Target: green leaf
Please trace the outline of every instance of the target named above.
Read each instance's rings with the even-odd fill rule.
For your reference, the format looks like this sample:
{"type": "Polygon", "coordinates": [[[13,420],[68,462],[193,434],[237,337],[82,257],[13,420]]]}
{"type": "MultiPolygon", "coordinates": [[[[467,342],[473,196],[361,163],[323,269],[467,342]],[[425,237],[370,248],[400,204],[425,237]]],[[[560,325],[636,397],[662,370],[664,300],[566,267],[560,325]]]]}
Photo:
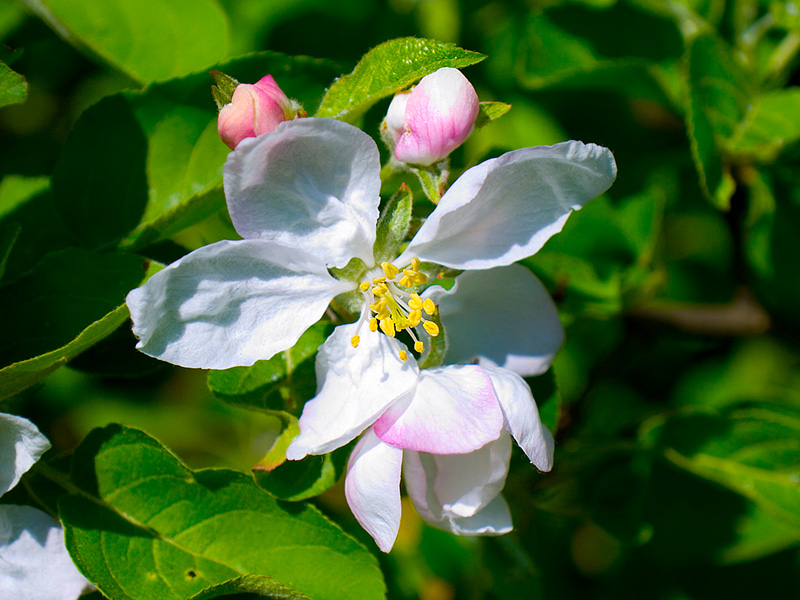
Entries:
{"type": "Polygon", "coordinates": [[[259,598],[266,598],[272,600],[310,600],[308,597],[277,583],[269,577],[254,575],[246,575],[212,586],[193,596],[188,600],[210,600],[216,598],[227,598],[231,600],[255,600],[259,598]]]}
{"type": "Polygon", "coordinates": [[[97,57],[141,83],[163,80],[205,69],[226,57],[228,42],[228,26],[226,14],[214,0],[82,0],[78,3],[71,0],[23,0],[24,4],[67,41],[90,56],[97,57]]]}
{"type": "Polygon", "coordinates": [[[18,230],[19,234],[6,263],[6,281],[12,280],[35,267],[41,259],[53,252],[76,245],[76,241],[72,233],[63,222],[54,204],[52,194],[49,189],[49,179],[45,177],[25,177],[9,175],[0,182],[0,226],[9,230],[18,230]]]}
{"type": "Polygon", "coordinates": [[[356,120],[378,101],[408,87],[426,75],[444,67],[462,68],[479,62],[486,57],[481,54],[461,49],[453,44],[408,37],[395,39],[381,44],[365,54],[350,74],[342,76],[330,86],[317,112],[317,117],[330,117],[352,122],[356,120]]]}
{"type": "Polygon", "coordinates": [[[24,103],[27,97],[28,85],[24,77],[10,69],[5,63],[0,61],[0,108],[8,105],[24,103]]]}
{"type": "Polygon", "coordinates": [[[183,600],[210,587],[245,575],[269,576],[275,583],[317,600],[376,599],[384,597],[385,588],[375,557],[309,504],[286,507],[257,487],[250,478],[241,473],[222,469],[190,470],[158,442],[142,432],[115,424],[92,431],[73,453],[72,474],[74,493],[59,502],[68,550],[79,569],[108,597],[114,600],[183,600]]]}
{"type": "Polygon", "coordinates": [[[314,497],[328,490],[338,481],[345,469],[349,455],[354,444],[349,444],[328,454],[308,456],[299,461],[286,461],[276,468],[269,471],[257,469],[253,469],[253,475],[258,486],[281,500],[298,501],[314,497]]]}
{"type": "Polygon", "coordinates": [[[142,283],[158,267],[136,255],[120,253],[100,255],[72,248],[52,255],[41,262],[34,271],[12,283],[0,288],[0,300],[5,314],[0,331],[0,364],[7,365],[0,372],[0,399],[6,398],[41,380],[48,374],[111,333],[129,317],[124,303],[126,292],[142,283]]]}
{"type": "Polygon", "coordinates": [[[746,115],[732,135],[728,144],[729,152],[753,158],[764,163],[771,162],[788,145],[800,139],[800,88],[790,88],[771,91],[755,98],[748,107],[746,115]]]}
{"type": "MultiPolygon", "coordinates": [[[[229,150],[219,139],[216,126],[217,112],[209,91],[212,80],[205,72],[151,86],[141,93],[123,92],[103,100],[86,111],[75,124],[56,166],[53,183],[56,202],[64,219],[87,247],[121,244],[123,248],[135,250],[164,239],[224,208],[222,188],[222,168],[229,150]]],[[[222,64],[219,68],[243,81],[254,81],[271,72],[288,95],[310,103],[317,102],[334,71],[330,63],[306,58],[294,58],[275,53],[262,52],[222,64]]]]}
{"type": "Polygon", "coordinates": [[[513,105],[501,102],[479,102],[479,113],[475,123],[475,129],[480,128],[492,121],[506,114],[511,108],[513,105]]]}
{"type": "Polygon", "coordinates": [[[673,21],[623,2],[618,2],[609,7],[600,9],[567,4],[542,13],[532,13],[527,17],[516,58],[518,75],[523,85],[537,89],[571,80],[591,82],[595,86],[608,86],[609,77],[616,71],[630,76],[620,78],[619,83],[626,86],[637,85],[637,80],[645,76],[644,67],[649,64],[679,56],[682,50],[681,36],[673,21]],[[589,79],[582,79],[596,74],[600,77],[589,79]]]}
{"type": "Polygon", "coordinates": [[[722,40],[711,33],[696,37],[689,48],[687,59],[690,87],[686,116],[692,154],[700,179],[701,187],[708,198],[719,208],[727,211],[733,192],[733,181],[724,164],[720,150],[727,139],[731,137],[744,116],[752,94],[748,78],[733,57],[731,51],[722,40]]]}
{"type": "Polygon", "coordinates": [[[227,402],[241,407],[263,411],[268,413],[285,411],[291,414],[299,415],[305,402],[315,394],[316,388],[314,365],[317,350],[330,333],[331,327],[329,323],[320,322],[307,329],[294,346],[266,361],[259,361],[249,367],[234,367],[226,370],[210,371],[208,375],[208,386],[214,395],[227,402]]]}
{"type": "Polygon", "coordinates": [[[677,466],[699,476],[716,482],[749,499],[793,529],[800,540],[800,411],[789,407],[769,406],[762,403],[754,407],[748,406],[734,407],[719,414],[690,414],[673,418],[665,424],[658,438],[665,457],[677,466]]]}

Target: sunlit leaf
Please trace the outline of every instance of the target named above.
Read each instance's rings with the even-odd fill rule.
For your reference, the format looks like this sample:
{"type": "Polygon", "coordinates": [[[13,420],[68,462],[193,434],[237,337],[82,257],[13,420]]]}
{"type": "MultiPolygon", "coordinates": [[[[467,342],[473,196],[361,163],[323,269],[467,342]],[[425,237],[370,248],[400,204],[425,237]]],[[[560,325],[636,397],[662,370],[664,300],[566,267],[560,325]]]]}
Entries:
{"type": "Polygon", "coordinates": [[[318,600],[383,598],[384,585],[374,557],[311,505],[296,505],[289,511],[257,486],[243,473],[219,469],[191,471],[157,441],[138,430],[113,425],[93,431],[72,454],[72,481],[80,492],[61,499],[59,505],[66,532],[67,547],[79,567],[107,598],[183,600],[211,586],[245,575],[269,576],[276,583],[318,600]]]}
{"type": "Polygon", "coordinates": [[[24,0],[24,4],[66,40],[91,56],[96,56],[141,83],[167,79],[202,70],[226,57],[228,43],[228,27],[226,15],[214,0],[83,0],[76,2],[69,0],[24,0]]]}
{"type": "Polygon", "coordinates": [[[210,587],[193,596],[188,600],[210,600],[216,598],[237,598],[241,600],[247,599],[254,600],[258,598],[264,598],[270,600],[311,600],[306,596],[285,587],[266,576],[246,575],[210,587]]]}
{"type": "Polygon", "coordinates": [[[444,67],[462,68],[483,60],[484,55],[459,48],[453,44],[414,38],[399,38],[384,43],[370,50],[358,63],[352,73],[340,77],[328,90],[317,112],[318,117],[331,117],[351,122],[355,120],[381,99],[410,86],[426,75],[444,67]]]}

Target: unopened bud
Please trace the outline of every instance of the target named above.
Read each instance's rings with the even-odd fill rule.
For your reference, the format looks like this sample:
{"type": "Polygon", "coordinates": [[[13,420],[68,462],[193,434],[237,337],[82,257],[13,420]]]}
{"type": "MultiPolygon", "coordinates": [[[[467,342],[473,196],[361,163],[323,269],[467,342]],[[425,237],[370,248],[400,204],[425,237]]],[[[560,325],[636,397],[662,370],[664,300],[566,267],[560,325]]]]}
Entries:
{"type": "Polygon", "coordinates": [[[218,132],[223,142],[233,150],[244,139],[272,131],[281,122],[304,114],[300,108],[284,94],[270,74],[253,84],[240,84],[235,87],[230,102],[220,109],[218,117],[218,132]]]}
{"type": "Polygon", "coordinates": [[[465,141],[472,131],[479,111],[478,97],[473,87],[461,72],[453,68],[442,68],[422,78],[419,84],[410,91],[397,94],[390,104],[383,126],[390,140],[394,142],[394,156],[398,161],[427,166],[442,160],[465,141]]]}

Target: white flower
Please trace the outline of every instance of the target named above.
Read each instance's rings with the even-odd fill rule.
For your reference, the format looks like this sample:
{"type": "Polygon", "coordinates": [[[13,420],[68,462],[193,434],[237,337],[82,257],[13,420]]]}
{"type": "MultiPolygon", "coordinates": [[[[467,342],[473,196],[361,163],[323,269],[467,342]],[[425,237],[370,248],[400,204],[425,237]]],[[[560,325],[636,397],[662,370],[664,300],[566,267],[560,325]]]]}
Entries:
{"type": "MultiPolygon", "coordinates": [[[[29,506],[0,505],[0,597],[21,600],[75,600],[89,584],[74,566],[64,544],[64,532],[61,525],[44,512],[29,506]]],[[[0,413],[0,455],[6,458],[0,465],[0,496],[14,487],[21,477],[42,455],[50,446],[49,442],[30,421],[17,416],[0,413]]]]}
{"type": "MultiPolygon", "coordinates": [[[[560,230],[569,214],[609,187],[617,173],[612,154],[605,148],[576,142],[513,151],[468,170],[452,186],[398,259],[378,267],[373,255],[381,183],[379,153],[373,139],[354,127],[335,120],[309,118],[283,122],[272,132],[242,141],[228,157],[224,172],[226,199],[233,224],[243,240],[218,242],[192,252],[160,272],[126,297],[141,352],[186,367],[221,369],[249,365],[293,346],[305,329],[322,317],[330,301],[337,295],[363,288],[362,322],[391,334],[395,329],[414,330],[415,322],[424,327],[422,297],[416,309],[405,290],[424,281],[415,269],[420,259],[456,269],[487,269],[508,265],[537,251],[552,234],[560,230]],[[345,267],[356,257],[364,266],[350,281],[333,278],[328,269],[345,267]],[[380,287],[374,280],[397,271],[397,280],[380,287]]],[[[336,369],[402,389],[416,377],[400,357],[397,342],[385,334],[366,334],[357,326],[350,328],[349,344],[326,342],[344,362],[336,369]],[[356,361],[364,369],[357,369],[349,364],[356,361]]],[[[487,297],[502,295],[502,290],[486,289],[487,297]]]]}
{"type": "Polygon", "coordinates": [[[460,535],[497,535],[509,532],[512,526],[508,507],[500,494],[508,471],[511,448],[509,433],[513,436],[534,465],[543,471],[550,471],[553,458],[553,437],[541,422],[536,405],[528,387],[519,375],[502,368],[473,365],[452,365],[422,371],[412,394],[389,408],[362,437],[350,457],[345,485],[346,498],[359,523],[372,535],[380,549],[389,552],[399,529],[401,507],[399,487],[402,465],[407,491],[421,517],[432,525],[460,535]]]}

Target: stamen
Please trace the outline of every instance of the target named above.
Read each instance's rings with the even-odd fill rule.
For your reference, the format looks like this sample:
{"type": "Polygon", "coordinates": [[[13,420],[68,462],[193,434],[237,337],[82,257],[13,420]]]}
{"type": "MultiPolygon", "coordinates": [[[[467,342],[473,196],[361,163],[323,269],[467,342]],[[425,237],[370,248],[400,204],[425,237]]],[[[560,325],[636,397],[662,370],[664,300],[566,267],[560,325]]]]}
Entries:
{"type": "Polygon", "coordinates": [[[407,353],[405,350],[401,350],[400,352],[399,350],[399,356],[402,361],[407,361],[408,357],[407,353]]]}
{"type": "Polygon", "coordinates": [[[414,345],[414,348],[417,353],[422,354],[424,351],[424,343],[420,341],[416,341],[414,345]]]}
{"type": "Polygon", "coordinates": [[[360,341],[360,336],[358,335],[354,335],[351,339],[351,344],[353,348],[357,348],[360,341]]]}
{"type": "Polygon", "coordinates": [[[378,320],[374,317],[370,319],[369,324],[369,328],[371,332],[376,332],[378,328],[378,320]]]}
{"type": "Polygon", "coordinates": [[[422,303],[423,310],[429,315],[432,316],[436,310],[436,306],[434,302],[429,298],[422,303]]]}
{"type": "Polygon", "coordinates": [[[418,310],[423,308],[423,302],[421,298],[418,293],[413,293],[408,303],[410,309],[414,310],[418,310]]]}
{"type": "Polygon", "coordinates": [[[414,271],[418,271],[421,263],[420,259],[416,257],[415,257],[411,259],[411,266],[414,271]]]}
{"type": "Polygon", "coordinates": [[[362,292],[366,292],[369,291],[370,287],[370,283],[365,281],[366,282],[362,282],[359,286],[359,288],[362,292]]]}
{"type": "Polygon", "coordinates": [[[422,325],[425,330],[432,336],[435,337],[439,335],[439,328],[437,324],[430,321],[425,321],[422,325]]]}
{"type": "Polygon", "coordinates": [[[381,263],[381,267],[387,279],[391,280],[400,272],[399,268],[392,264],[387,262],[381,263]]]}

